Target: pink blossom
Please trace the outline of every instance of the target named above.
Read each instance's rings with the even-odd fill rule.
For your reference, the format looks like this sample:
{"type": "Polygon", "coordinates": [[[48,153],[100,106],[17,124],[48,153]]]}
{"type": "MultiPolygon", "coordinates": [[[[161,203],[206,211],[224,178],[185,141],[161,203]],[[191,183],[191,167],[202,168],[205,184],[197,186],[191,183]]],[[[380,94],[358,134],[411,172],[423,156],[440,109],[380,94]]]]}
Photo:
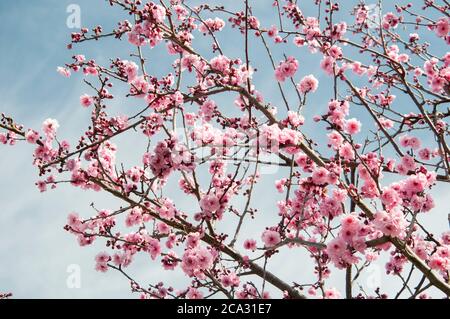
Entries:
{"type": "Polygon", "coordinates": [[[329,146],[332,146],[335,150],[339,149],[343,143],[344,139],[337,131],[333,131],[327,135],[328,137],[328,142],[329,146]]]}
{"type": "Polygon", "coordinates": [[[97,254],[95,258],[95,261],[98,263],[106,263],[111,260],[111,258],[109,254],[105,252],[100,252],[102,253],[97,254]]]}
{"type": "Polygon", "coordinates": [[[166,223],[162,222],[161,222],[157,224],[157,229],[160,234],[169,234],[170,232],[170,228],[166,223]]]}
{"type": "Polygon", "coordinates": [[[317,90],[318,86],[318,81],[311,73],[310,75],[303,77],[299,84],[298,83],[297,87],[300,91],[300,92],[304,94],[310,92],[314,92],[317,90]]]}
{"type": "Polygon", "coordinates": [[[268,230],[264,231],[261,237],[266,247],[272,247],[280,243],[281,239],[280,235],[278,232],[271,230],[268,230]]]}
{"type": "Polygon", "coordinates": [[[318,168],[313,172],[312,177],[313,184],[322,185],[328,182],[328,175],[329,173],[326,168],[322,167],[318,168]]]}
{"type": "Polygon", "coordinates": [[[249,16],[248,19],[249,24],[251,28],[255,29],[259,29],[260,25],[260,23],[258,19],[254,16],[249,16]]]}
{"type": "Polygon", "coordinates": [[[389,211],[390,210],[399,205],[402,203],[402,199],[398,193],[394,188],[390,187],[385,187],[382,192],[381,199],[383,203],[386,207],[389,211]]]}
{"type": "Polygon", "coordinates": [[[278,35],[278,31],[277,26],[274,25],[273,24],[267,32],[269,37],[273,38],[277,36],[278,35]]]}
{"type": "Polygon", "coordinates": [[[132,225],[137,225],[141,223],[143,219],[142,218],[143,212],[141,208],[137,206],[133,208],[127,216],[125,222],[126,226],[129,227],[134,226],[132,225]]]}
{"type": "Polygon", "coordinates": [[[236,273],[232,272],[231,273],[222,275],[220,276],[220,280],[223,286],[227,288],[228,287],[239,287],[240,280],[236,273]]]}
{"type": "Polygon", "coordinates": [[[211,100],[206,100],[201,106],[201,113],[205,121],[211,121],[213,114],[217,107],[216,106],[215,102],[211,100]]]}
{"type": "Polygon", "coordinates": [[[145,76],[140,76],[133,79],[130,84],[131,84],[130,93],[136,96],[141,98],[145,97],[145,94],[148,93],[151,88],[150,84],[148,83],[144,77],[145,76]]]}
{"type": "Polygon", "coordinates": [[[415,42],[419,40],[420,38],[420,36],[416,33],[410,33],[409,36],[409,41],[411,42],[415,42]]]}
{"type": "Polygon", "coordinates": [[[294,44],[298,47],[300,47],[304,45],[305,43],[305,42],[304,38],[300,37],[301,36],[296,36],[293,41],[294,44]]]}
{"type": "Polygon", "coordinates": [[[44,121],[42,127],[43,130],[46,135],[47,136],[52,138],[54,137],[56,133],[58,128],[59,128],[59,124],[57,120],[48,118],[44,121]]]}
{"type": "Polygon", "coordinates": [[[393,29],[397,28],[398,25],[400,21],[400,19],[395,15],[391,12],[388,12],[388,13],[384,15],[382,21],[382,25],[384,29],[388,29],[393,28],[393,29]]]}
{"type": "Polygon", "coordinates": [[[343,52],[342,53],[342,48],[338,46],[334,45],[330,47],[329,51],[328,51],[331,57],[335,59],[339,59],[342,58],[343,52]]]}
{"type": "Polygon", "coordinates": [[[341,267],[342,257],[347,250],[347,245],[343,238],[341,237],[336,237],[327,244],[327,246],[326,251],[329,256],[336,266],[341,267]]]}
{"type": "Polygon", "coordinates": [[[213,212],[217,211],[220,207],[219,197],[218,199],[214,194],[204,195],[200,202],[200,207],[206,212],[213,212]]]}
{"type": "Polygon", "coordinates": [[[41,193],[46,191],[47,189],[47,183],[44,181],[41,180],[36,182],[36,185],[41,193]]]}
{"type": "Polygon", "coordinates": [[[150,3],[151,10],[150,11],[152,17],[157,23],[161,23],[165,20],[166,12],[165,8],[163,6],[152,3],[150,3]]]}
{"type": "Polygon", "coordinates": [[[207,18],[209,19],[204,20],[203,25],[202,23],[199,27],[199,31],[203,33],[208,33],[212,32],[221,31],[224,27],[225,26],[225,22],[221,19],[216,17],[215,19],[207,18]]]}
{"type": "Polygon", "coordinates": [[[96,263],[95,269],[100,272],[104,272],[108,271],[108,267],[106,263],[96,263]]]}
{"type": "Polygon", "coordinates": [[[333,198],[327,197],[323,199],[319,206],[321,215],[326,217],[330,217],[333,218],[342,214],[342,210],[341,201],[334,197],[333,198]]]}
{"type": "Polygon", "coordinates": [[[431,87],[432,91],[437,93],[441,91],[442,91],[443,88],[447,81],[442,77],[440,76],[436,76],[431,79],[431,87]]]}
{"type": "Polygon", "coordinates": [[[212,265],[213,261],[213,256],[209,250],[205,248],[201,247],[197,247],[195,248],[186,250],[183,256],[181,266],[183,270],[187,275],[191,276],[196,275],[200,275],[202,271],[209,269],[212,265]]]}
{"type": "Polygon", "coordinates": [[[251,239],[246,239],[248,240],[245,240],[243,245],[245,249],[253,251],[257,250],[256,249],[256,244],[257,244],[255,240],[251,239]]]}
{"type": "Polygon", "coordinates": [[[348,120],[347,120],[345,124],[345,132],[351,135],[353,135],[359,133],[361,129],[361,123],[357,120],[353,118],[348,120]]]}
{"type": "Polygon", "coordinates": [[[325,292],[324,299],[339,299],[341,296],[339,292],[336,288],[328,288],[330,289],[326,289],[325,292]]]}
{"type": "Polygon", "coordinates": [[[355,153],[350,143],[345,142],[339,149],[339,155],[343,158],[347,160],[353,160],[355,156],[355,153]]]}
{"type": "Polygon", "coordinates": [[[123,68],[129,82],[133,81],[137,76],[138,74],[138,68],[137,64],[131,61],[123,60],[125,61],[122,61],[124,66],[123,68]]]}
{"type": "Polygon", "coordinates": [[[85,67],[83,71],[85,75],[89,75],[96,76],[98,75],[98,71],[96,67],[92,66],[89,66],[85,67]]]}
{"type": "Polygon", "coordinates": [[[363,5],[359,6],[358,7],[355,14],[356,23],[358,24],[362,24],[365,22],[369,15],[367,6],[363,5]]]}
{"type": "Polygon", "coordinates": [[[76,55],[74,57],[77,62],[81,63],[85,61],[86,59],[84,55],[80,54],[76,55]]]}
{"type": "Polygon", "coordinates": [[[197,289],[191,287],[191,288],[188,289],[187,295],[186,295],[188,299],[203,299],[203,294],[197,289]]]}
{"type": "Polygon", "coordinates": [[[429,148],[422,148],[418,153],[420,159],[426,161],[431,159],[432,153],[429,148]]]}
{"type": "Polygon", "coordinates": [[[363,68],[361,62],[360,62],[356,61],[358,62],[353,62],[351,68],[354,73],[360,76],[366,73],[367,69],[363,68]]]}
{"type": "Polygon", "coordinates": [[[389,261],[385,266],[387,275],[391,273],[395,274],[399,274],[403,271],[405,263],[407,262],[407,260],[404,256],[400,256],[393,253],[389,261]]]}
{"type": "Polygon", "coordinates": [[[442,243],[446,245],[450,245],[450,231],[448,231],[442,234],[442,243]]]}
{"type": "Polygon", "coordinates": [[[275,181],[275,186],[279,193],[282,193],[283,191],[284,186],[286,185],[287,180],[288,179],[284,178],[283,179],[275,181]]]}
{"type": "Polygon", "coordinates": [[[435,31],[439,38],[440,37],[446,37],[449,32],[450,28],[450,26],[449,19],[444,17],[442,18],[441,18],[437,21],[435,31]]]}
{"type": "Polygon", "coordinates": [[[93,98],[90,96],[86,94],[85,94],[80,97],[80,102],[83,107],[89,107],[93,102],[93,98]]]}
{"type": "Polygon", "coordinates": [[[409,194],[413,194],[424,191],[427,186],[428,186],[429,182],[427,178],[423,173],[418,173],[420,174],[413,175],[408,178],[404,183],[403,186],[403,190],[409,194]]]}
{"type": "Polygon", "coordinates": [[[303,125],[305,120],[303,116],[296,112],[292,111],[288,111],[288,122],[294,127],[299,127],[297,126],[303,125]]]}
{"type": "Polygon", "coordinates": [[[420,141],[417,137],[413,137],[406,135],[402,135],[399,140],[402,147],[410,147],[415,150],[419,149],[421,145],[420,141]]]}
{"type": "Polygon", "coordinates": [[[354,231],[358,230],[359,226],[359,222],[356,216],[352,214],[350,214],[345,216],[341,219],[342,230],[346,230],[354,231]]]}
{"type": "Polygon", "coordinates": [[[165,219],[169,219],[169,220],[174,218],[176,214],[176,210],[174,205],[172,201],[168,199],[165,199],[162,204],[158,209],[157,207],[157,211],[161,217],[165,219]]]}
{"type": "Polygon", "coordinates": [[[275,71],[275,75],[276,79],[280,82],[285,82],[286,78],[293,77],[296,72],[298,68],[298,62],[294,57],[290,56],[287,59],[279,64],[275,71]]]}
{"type": "Polygon", "coordinates": [[[320,67],[329,75],[334,75],[334,72],[335,60],[333,57],[329,56],[325,56],[322,61],[321,60],[320,67]]]}
{"type": "Polygon", "coordinates": [[[28,143],[32,144],[36,144],[39,138],[39,133],[31,129],[30,129],[26,132],[25,136],[25,140],[26,139],[28,143]]]}
{"type": "Polygon", "coordinates": [[[175,252],[171,251],[169,251],[162,259],[161,261],[165,270],[174,270],[178,265],[178,257],[175,252]]]}
{"type": "Polygon", "coordinates": [[[57,70],[58,73],[65,77],[70,77],[71,75],[71,73],[69,69],[62,67],[58,67],[57,70]]]}
{"type": "Polygon", "coordinates": [[[317,292],[317,291],[314,287],[310,287],[307,292],[308,292],[308,294],[312,296],[316,296],[317,292]]]}
{"type": "Polygon", "coordinates": [[[407,171],[411,171],[415,170],[416,166],[416,164],[414,158],[408,155],[406,155],[402,157],[401,162],[403,166],[407,171]]]}
{"type": "Polygon", "coordinates": [[[421,144],[420,140],[416,137],[411,137],[409,140],[409,147],[410,145],[413,150],[416,150],[420,148],[421,144]]]}
{"type": "Polygon", "coordinates": [[[227,73],[231,65],[230,66],[231,61],[226,56],[220,55],[216,57],[215,56],[212,60],[211,58],[210,64],[212,69],[223,73],[227,73]]]}
{"type": "Polygon", "coordinates": [[[304,26],[303,30],[306,35],[306,40],[311,41],[312,41],[321,34],[320,25],[320,23],[318,19],[314,17],[307,17],[305,23],[304,21],[305,26],[304,26]]]}
{"type": "Polygon", "coordinates": [[[376,213],[375,218],[373,222],[375,227],[386,235],[396,237],[400,237],[400,238],[404,236],[406,227],[407,227],[408,223],[405,218],[402,211],[399,209],[392,209],[390,212],[382,211],[376,213]]]}
{"type": "Polygon", "coordinates": [[[157,239],[149,237],[147,241],[148,245],[148,251],[150,254],[152,260],[154,260],[159,256],[161,252],[161,248],[160,243],[157,239]]]}
{"type": "Polygon", "coordinates": [[[384,107],[387,107],[391,105],[395,99],[397,97],[394,95],[390,95],[386,96],[382,94],[379,94],[378,96],[380,100],[380,105],[384,107]]]}
{"type": "Polygon", "coordinates": [[[347,23],[345,22],[341,22],[339,23],[338,23],[333,26],[331,36],[332,34],[332,39],[337,40],[342,39],[347,30],[347,23]]]}
{"type": "Polygon", "coordinates": [[[8,142],[8,135],[5,133],[0,133],[0,142],[1,144],[5,144],[5,146],[8,142]]]}
{"type": "Polygon", "coordinates": [[[195,233],[190,233],[187,237],[186,244],[188,248],[194,248],[198,246],[200,242],[201,237],[199,233],[197,232],[195,233]]]}
{"type": "Polygon", "coordinates": [[[445,245],[437,248],[435,253],[431,256],[429,263],[430,268],[438,270],[444,272],[448,271],[450,268],[450,247],[449,245],[445,245]]]}

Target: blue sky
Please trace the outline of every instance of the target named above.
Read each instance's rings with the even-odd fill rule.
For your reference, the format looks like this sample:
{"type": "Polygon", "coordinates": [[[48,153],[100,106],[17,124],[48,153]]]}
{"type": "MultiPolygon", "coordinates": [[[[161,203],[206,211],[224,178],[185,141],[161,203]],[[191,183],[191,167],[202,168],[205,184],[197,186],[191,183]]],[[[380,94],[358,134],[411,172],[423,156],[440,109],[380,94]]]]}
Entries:
{"type": "MultiPolygon", "coordinates": [[[[87,248],[80,248],[74,237],[62,230],[68,213],[75,210],[85,217],[93,213],[88,206],[93,202],[100,208],[115,208],[120,204],[106,195],[85,192],[66,186],[41,194],[34,186],[37,176],[35,168],[31,164],[31,147],[23,143],[11,148],[1,146],[0,151],[0,291],[11,291],[16,297],[85,298],[131,297],[127,280],[117,273],[99,274],[94,269],[94,255],[104,249],[101,242],[87,248]],[[77,265],[81,271],[81,288],[72,289],[67,286],[68,270],[69,265],[77,265]]],[[[27,127],[40,128],[42,121],[49,117],[57,119],[61,125],[59,135],[74,143],[82,132],[89,114],[79,106],[79,96],[87,91],[79,76],[68,79],[63,78],[55,72],[57,66],[70,60],[71,55],[81,53],[102,63],[107,63],[106,58],[118,56],[126,59],[125,44],[109,40],[95,44],[83,45],[71,51],[65,49],[72,31],[66,26],[67,6],[73,3],[80,5],[82,26],[102,25],[107,31],[119,20],[124,18],[118,9],[102,10],[108,7],[103,0],[43,0],[37,1],[17,0],[0,2],[0,20],[9,28],[0,28],[0,97],[0,111],[13,116],[27,127]]],[[[299,77],[312,73],[319,75],[320,88],[309,103],[305,113],[307,119],[323,111],[330,96],[326,77],[319,71],[319,61],[315,57],[290,49],[287,54],[295,54],[300,61],[299,77]]],[[[275,191],[270,177],[257,187],[257,200],[253,205],[263,211],[260,220],[248,230],[248,235],[259,239],[259,235],[276,215],[276,201],[281,198],[275,191]]],[[[147,258],[141,257],[136,260],[132,273],[138,278],[150,282],[166,280],[181,288],[187,281],[181,273],[162,272],[158,264],[153,263],[147,258]]],[[[283,278],[297,277],[313,279],[311,265],[304,262],[307,256],[301,252],[295,252],[286,264],[283,254],[271,261],[269,268],[281,271],[283,278]]],[[[435,190],[437,207],[429,221],[439,233],[449,228],[446,222],[447,207],[445,197],[449,192],[442,185],[435,190]]],[[[254,80],[259,90],[271,101],[279,101],[279,95],[272,79],[272,74],[270,70],[257,72],[254,80]]],[[[119,152],[119,159],[125,163],[133,163],[140,155],[132,152],[135,145],[125,143],[119,152]]],[[[154,51],[150,60],[150,70],[156,74],[167,72],[158,68],[160,60],[167,61],[164,51],[154,51]]],[[[228,56],[240,55],[242,42],[233,43],[239,38],[226,33],[222,36],[233,42],[225,51],[228,56]]],[[[268,61],[261,53],[262,45],[256,45],[251,48],[252,60],[261,67],[267,65],[268,61]]],[[[269,16],[271,0],[256,1],[255,10],[263,19],[269,16]]],[[[191,202],[175,191],[173,196],[180,207],[189,209],[191,202]]],[[[133,102],[116,101],[111,104],[121,113],[133,102]]],[[[342,274],[331,278],[330,284],[341,288],[342,274]]],[[[306,130],[312,134],[319,134],[308,120],[306,130]]],[[[219,102],[234,107],[227,98],[222,98],[219,102]]],[[[288,98],[296,98],[291,89],[288,98]]],[[[283,55],[277,54],[276,61],[280,60],[283,55]]],[[[385,282],[383,287],[389,287],[391,283],[385,282]]],[[[234,225],[221,225],[225,229],[234,225]]]]}

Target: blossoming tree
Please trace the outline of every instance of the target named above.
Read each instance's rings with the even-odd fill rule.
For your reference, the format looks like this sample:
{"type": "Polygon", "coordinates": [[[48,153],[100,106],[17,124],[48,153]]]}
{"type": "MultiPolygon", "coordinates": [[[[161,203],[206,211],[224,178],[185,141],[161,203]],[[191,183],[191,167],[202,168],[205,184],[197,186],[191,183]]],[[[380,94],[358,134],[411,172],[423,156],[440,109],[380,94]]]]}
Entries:
{"type": "MultiPolygon", "coordinates": [[[[106,37],[125,42],[128,50],[105,66],[79,53],[59,71],[63,77],[83,77],[88,89],[79,102],[91,116],[78,141],[67,141],[57,137],[58,121],[45,119],[41,130],[28,128],[2,113],[0,143],[11,146],[22,140],[34,145],[33,162],[42,177],[35,183],[41,192],[63,183],[89,191],[105,193],[122,201],[122,206],[96,210],[94,215],[70,213],[65,228],[83,246],[105,242],[107,249],[95,257],[97,271],[114,269],[128,278],[132,290],[144,298],[198,298],[216,296],[231,298],[305,298],[426,297],[429,288],[441,297],[450,296],[450,232],[440,234],[423,224],[424,215],[432,216],[435,204],[431,192],[436,183],[449,184],[450,152],[447,142],[450,94],[450,53],[444,50],[450,42],[449,1],[417,1],[385,10],[380,0],[375,7],[354,0],[351,9],[333,0],[312,0],[303,8],[293,0],[265,1],[265,17],[257,16],[251,0],[193,5],[187,0],[164,0],[146,3],[140,0],[109,0],[109,5],[116,8],[118,27],[106,31],[99,26],[72,34],[69,50],[81,50],[87,44],[101,46],[106,37]],[[167,271],[179,271],[189,278],[185,286],[172,287],[162,282],[142,283],[132,279],[133,259],[141,253],[167,271]],[[387,295],[382,288],[369,292],[357,290],[359,277],[377,258],[386,258],[386,275],[400,279],[396,295],[387,295]],[[291,278],[270,266],[272,257],[302,249],[313,266],[291,278]],[[128,168],[115,160],[120,148],[120,136],[128,136],[128,141],[143,140],[146,147],[134,150],[141,160],[128,168]],[[189,209],[180,209],[171,187],[166,186],[171,179],[177,179],[180,191],[193,202],[189,209]],[[253,206],[260,196],[270,197],[279,191],[282,199],[262,213],[253,206]],[[261,215],[270,215],[272,222],[257,230],[258,239],[246,235],[261,215]],[[261,73],[278,94],[269,97],[254,83],[261,73]],[[315,60],[321,74],[305,74],[302,64],[307,55],[315,60]],[[127,99],[137,106],[118,115],[111,103],[127,99]],[[318,108],[314,96],[320,87],[328,87],[323,108],[318,108]],[[151,56],[158,49],[165,51],[171,62],[166,66],[151,56]],[[254,192],[259,182],[269,179],[274,187],[263,194],[254,192]],[[341,292],[327,283],[331,272],[343,280],[341,292]],[[314,281],[304,281],[304,272],[314,274],[314,281]],[[277,167],[276,173],[264,173],[264,167],[277,167]],[[313,107],[316,116],[304,116],[313,107]]],[[[286,262],[306,265],[306,261],[287,257],[286,262]]]]}

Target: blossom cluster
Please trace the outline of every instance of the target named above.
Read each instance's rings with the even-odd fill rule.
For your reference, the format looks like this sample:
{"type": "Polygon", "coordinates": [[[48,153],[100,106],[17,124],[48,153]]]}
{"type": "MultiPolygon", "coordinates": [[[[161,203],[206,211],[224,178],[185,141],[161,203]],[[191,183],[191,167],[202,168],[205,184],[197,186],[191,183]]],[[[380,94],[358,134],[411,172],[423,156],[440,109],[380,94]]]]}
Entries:
{"type": "MultiPolygon", "coordinates": [[[[308,296],[328,299],[339,298],[344,294],[327,284],[332,272],[358,270],[356,277],[369,265],[387,256],[386,273],[400,278],[409,262],[431,285],[449,297],[450,232],[437,236],[422,223],[427,218],[441,218],[432,211],[437,205],[432,192],[435,184],[449,182],[448,105],[450,90],[450,55],[422,40],[425,31],[441,46],[450,44],[450,22],[445,9],[425,0],[423,9],[393,4],[374,21],[369,7],[360,2],[353,7],[354,18],[341,14],[349,4],[328,1],[326,8],[316,1],[318,15],[302,13],[300,1],[276,0],[270,10],[278,11],[273,21],[260,20],[247,2],[242,11],[204,4],[193,8],[184,0],[153,2],[109,0],[128,13],[112,32],[105,32],[101,26],[72,33],[69,49],[78,48],[80,43],[110,37],[122,40],[129,50],[105,65],[78,53],[56,70],[64,77],[83,77],[89,88],[77,101],[90,118],[86,129],[75,143],[62,139],[57,119],[44,119],[41,129],[26,128],[2,114],[0,121],[0,144],[14,145],[21,139],[34,146],[33,161],[40,175],[36,185],[42,193],[64,183],[83,189],[103,192],[121,201],[119,208],[97,209],[91,217],[70,213],[65,228],[83,246],[105,243],[107,248],[95,256],[94,268],[102,273],[114,268],[130,278],[131,288],[143,298],[203,298],[217,294],[242,299],[271,298],[265,283],[279,290],[277,297],[302,298],[308,296]],[[141,286],[128,275],[138,254],[169,272],[178,270],[190,282],[179,290],[162,282],[141,286]],[[309,272],[313,283],[299,283],[304,275],[283,282],[284,273],[271,273],[271,261],[290,249],[305,249],[315,267],[309,272]],[[121,153],[122,135],[137,155],[138,161],[124,161],[121,153]],[[264,175],[263,168],[276,166],[276,174],[264,175]],[[233,47],[227,31],[244,47],[233,47]],[[267,63],[255,57],[267,53],[267,63]],[[129,100],[132,107],[124,106],[121,98],[129,100]],[[306,55],[317,58],[310,66],[306,55]],[[271,207],[265,203],[270,198],[277,202],[271,207]],[[430,8],[438,11],[424,19],[430,8]],[[319,74],[310,74],[316,67],[319,74]]],[[[379,286],[375,291],[356,293],[356,281],[347,280],[346,297],[386,298],[379,286]]],[[[398,292],[422,298],[428,286],[415,288],[403,279],[398,292]]]]}

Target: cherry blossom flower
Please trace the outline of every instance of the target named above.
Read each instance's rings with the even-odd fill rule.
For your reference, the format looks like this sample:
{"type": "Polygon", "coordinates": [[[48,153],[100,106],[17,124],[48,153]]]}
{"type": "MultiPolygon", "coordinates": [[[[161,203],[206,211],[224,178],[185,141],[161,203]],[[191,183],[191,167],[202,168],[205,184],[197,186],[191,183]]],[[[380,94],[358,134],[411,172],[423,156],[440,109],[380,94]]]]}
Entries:
{"type": "Polygon", "coordinates": [[[351,160],[354,159],[355,155],[355,153],[350,143],[344,143],[342,147],[339,148],[339,155],[345,159],[347,160],[351,160]]]}
{"type": "Polygon", "coordinates": [[[335,71],[335,59],[331,56],[328,56],[324,57],[320,64],[320,66],[325,73],[329,75],[334,75],[335,71]]]}
{"type": "Polygon", "coordinates": [[[190,287],[186,295],[188,299],[203,299],[203,294],[197,289],[190,287]]]}
{"type": "Polygon", "coordinates": [[[131,61],[126,60],[122,61],[122,62],[124,66],[123,68],[129,82],[133,81],[138,75],[138,68],[137,64],[131,61]]]}
{"type": "Polygon", "coordinates": [[[80,102],[83,107],[89,107],[93,102],[93,98],[90,96],[86,94],[85,94],[80,97],[80,102]]]}
{"type": "Polygon", "coordinates": [[[340,295],[339,291],[335,288],[330,288],[325,290],[325,294],[324,299],[339,299],[341,295],[340,295]]]}
{"type": "Polygon", "coordinates": [[[318,86],[318,80],[313,76],[315,75],[310,74],[310,75],[303,77],[299,84],[297,86],[300,91],[300,92],[304,94],[310,92],[314,92],[317,90],[318,86]]]}
{"type": "Polygon", "coordinates": [[[255,251],[256,249],[256,241],[252,239],[249,239],[245,240],[243,245],[245,249],[255,251]]]}
{"type": "Polygon", "coordinates": [[[198,28],[200,32],[205,33],[220,31],[224,28],[225,24],[225,22],[221,19],[216,17],[215,19],[211,19],[211,18],[205,20],[198,28]]]}
{"type": "Polygon", "coordinates": [[[43,122],[42,129],[48,138],[54,138],[57,131],[59,127],[59,124],[57,120],[48,118],[50,119],[47,119],[43,122]]]}
{"type": "Polygon", "coordinates": [[[279,64],[275,71],[275,75],[276,79],[280,82],[285,82],[286,78],[293,77],[295,74],[298,68],[299,64],[297,60],[294,57],[290,56],[284,61],[279,64]]]}
{"type": "Polygon", "coordinates": [[[57,72],[63,76],[68,78],[69,77],[71,76],[71,73],[69,69],[62,67],[58,67],[57,70],[57,72]]]}
{"type": "Polygon", "coordinates": [[[351,135],[353,135],[359,133],[361,129],[361,124],[358,120],[353,118],[354,119],[350,119],[345,122],[345,132],[351,135]]]}
{"type": "Polygon", "coordinates": [[[391,12],[389,12],[383,16],[382,22],[382,26],[384,29],[388,29],[392,28],[393,29],[397,28],[398,25],[400,21],[400,19],[395,15],[391,12]]]}
{"type": "Polygon", "coordinates": [[[271,230],[268,230],[264,231],[261,237],[266,247],[272,247],[278,244],[281,240],[280,235],[278,232],[271,230]]]}
{"type": "Polygon", "coordinates": [[[446,37],[448,34],[450,30],[450,23],[448,18],[441,18],[437,21],[435,31],[438,37],[446,37]]]}
{"type": "Polygon", "coordinates": [[[32,144],[36,144],[39,138],[39,133],[31,129],[30,129],[26,132],[25,136],[25,140],[26,139],[28,143],[32,144]]]}
{"type": "Polygon", "coordinates": [[[391,209],[391,212],[381,211],[376,213],[375,216],[374,223],[375,227],[381,231],[386,235],[396,237],[403,237],[405,234],[405,229],[408,224],[401,210],[399,209],[391,209]]]}

